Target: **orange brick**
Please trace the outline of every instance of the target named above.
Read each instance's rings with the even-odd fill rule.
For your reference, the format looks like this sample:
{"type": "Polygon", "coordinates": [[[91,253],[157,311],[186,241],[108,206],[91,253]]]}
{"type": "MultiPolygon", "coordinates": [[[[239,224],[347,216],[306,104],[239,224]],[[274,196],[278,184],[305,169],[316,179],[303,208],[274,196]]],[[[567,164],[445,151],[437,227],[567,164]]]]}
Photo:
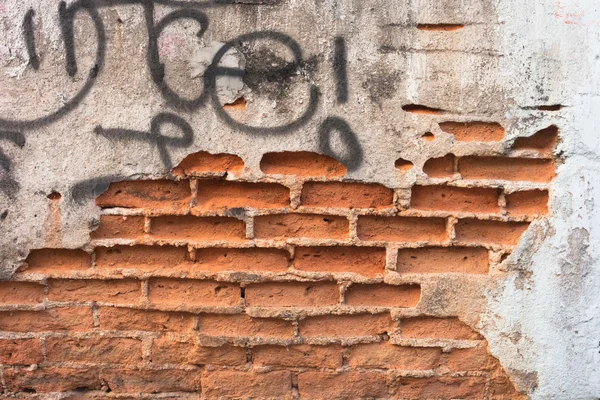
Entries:
{"type": "Polygon", "coordinates": [[[467,243],[484,244],[515,245],[518,243],[523,233],[528,228],[529,223],[504,222],[470,219],[461,219],[455,226],[456,240],[467,243]]]}
{"type": "Polygon", "coordinates": [[[215,272],[224,271],[245,271],[254,272],[258,271],[271,272],[283,272],[288,270],[288,253],[284,250],[264,248],[248,248],[242,249],[220,248],[204,248],[196,250],[196,261],[195,268],[202,270],[206,270],[215,272]]]}
{"type": "Polygon", "coordinates": [[[343,273],[350,272],[372,277],[384,272],[386,261],[386,253],[385,248],[360,247],[336,246],[334,247],[297,247],[295,250],[294,265],[296,269],[313,272],[328,272],[343,273]]]}
{"type": "Polygon", "coordinates": [[[21,304],[25,305],[30,304],[37,304],[43,302],[45,294],[44,293],[44,286],[36,283],[24,282],[13,282],[8,281],[4,282],[0,282],[0,304],[5,304],[10,305],[21,304]]]}
{"type": "Polygon", "coordinates": [[[141,271],[151,271],[162,270],[169,272],[183,264],[190,264],[187,247],[161,246],[147,246],[139,245],[137,246],[116,246],[108,248],[102,247],[96,248],[96,267],[100,269],[104,268],[113,269],[121,268],[128,269],[135,269],[141,271]]]}
{"type": "Polygon", "coordinates": [[[514,192],[505,196],[506,200],[506,210],[511,215],[531,215],[548,214],[548,202],[549,200],[548,191],[542,190],[532,190],[528,191],[514,192]]]}
{"type": "Polygon", "coordinates": [[[373,336],[392,333],[396,328],[396,323],[392,321],[391,317],[389,313],[375,314],[366,314],[338,315],[329,315],[310,317],[301,320],[299,324],[301,336],[308,337],[336,338],[345,337],[373,336]]]}
{"type": "Polygon", "coordinates": [[[8,368],[4,370],[4,377],[8,392],[64,392],[77,389],[94,390],[101,390],[102,384],[98,370],[94,368],[85,368],[81,369],[54,367],[46,367],[31,370],[23,368],[8,368]]]}
{"type": "Polygon", "coordinates": [[[100,224],[97,229],[90,234],[92,239],[100,239],[117,238],[132,239],[141,238],[144,234],[144,216],[109,216],[105,215],[100,217],[100,224]]]}
{"type": "Polygon", "coordinates": [[[233,366],[246,364],[246,349],[242,347],[227,346],[211,347],[199,346],[194,343],[174,341],[167,338],[155,339],[152,348],[152,363],[159,363],[185,364],[206,365],[229,365],[233,366]]]}
{"type": "Polygon", "coordinates": [[[459,372],[464,371],[490,371],[499,367],[498,361],[490,354],[486,345],[482,343],[476,347],[463,349],[454,349],[449,353],[445,354],[447,366],[453,371],[459,372]]]}
{"type": "Polygon", "coordinates": [[[197,208],[204,210],[226,209],[237,208],[284,208],[290,206],[290,189],[280,184],[264,183],[234,182],[228,181],[198,181],[197,208]]]}
{"type": "Polygon", "coordinates": [[[219,217],[170,216],[164,216],[151,219],[151,235],[156,238],[163,239],[211,240],[231,240],[235,241],[244,240],[246,236],[246,228],[244,222],[235,218],[219,217]]]}
{"type": "Polygon", "coordinates": [[[347,290],[345,294],[345,304],[352,306],[364,306],[373,307],[377,306],[390,307],[414,307],[419,303],[421,292],[420,286],[415,284],[411,285],[364,284],[352,284],[347,290]]]}
{"type": "Polygon", "coordinates": [[[512,147],[513,150],[533,150],[538,152],[544,156],[551,156],[558,142],[558,134],[559,130],[556,126],[552,125],[535,133],[535,134],[529,137],[520,137],[516,139],[512,147]]]}
{"type": "Polygon", "coordinates": [[[102,302],[120,304],[136,304],[140,301],[141,293],[141,285],[140,281],[127,279],[103,280],[85,280],[53,279],[48,281],[49,290],[48,297],[50,301],[73,302],[102,302]]]}
{"type": "Polygon", "coordinates": [[[143,180],[138,181],[126,181],[111,183],[108,189],[96,199],[96,203],[99,207],[106,208],[114,207],[131,208],[146,208],[157,209],[180,210],[189,207],[191,196],[191,191],[189,181],[151,180],[143,180]]]}
{"type": "Polygon", "coordinates": [[[440,348],[429,347],[425,348],[415,347],[405,347],[393,345],[388,342],[362,344],[350,347],[348,360],[350,366],[356,368],[379,368],[386,369],[391,368],[403,370],[429,370],[434,369],[440,366],[441,362],[442,353],[440,348]]]}
{"type": "Polygon", "coordinates": [[[394,393],[393,398],[406,399],[486,399],[485,390],[486,378],[480,377],[441,377],[421,378],[399,377],[393,381],[392,386],[394,393]]]}
{"type": "Polygon", "coordinates": [[[268,153],[264,154],[260,164],[261,171],[267,174],[276,174],[306,176],[316,177],[320,176],[335,177],[346,175],[346,167],[332,157],[311,152],[281,152],[279,153],[268,153]]]}
{"type": "Polygon", "coordinates": [[[4,331],[27,332],[56,331],[64,331],[68,330],[75,331],[86,331],[92,329],[93,325],[92,314],[91,308],[57,308],[40,311],[12,311],[0,312],[0,330],[4,331]]]}
{"type": "Polygon", "coordinates": [[[522,181],[545,182],[551,181],[555,175],[555,166],[553,160],[498,157],[474,157],[460,157],[458,164],[458,170],[463,179],[488,179],[501,180],[522,181]]]}
{"type": "Polygon", "coordinates": [[[201,335],[233,337],[249,337],[272,338],[291,338],[294,334],[294,329],[291,322],[283,320],[267,318],[254,318],[244,314],[234,314],[230,315],[224,314],[201,314],[199,321],[199,331],[201,335]]]}
{"type": "Polygon", "coordinates": [[[421,241],[436,242],[442,242],[448,240],[448,235],[446,231],[446,220],[442,218],[399,217],[358,216],[357,231],[358,237],[362,240],[387,241],[400,242],[417,242],[421,241]]]}
{"type": "Polygon", "coordinates": [[[298,374],[298,389],[301,398],[312,399],[348,399],[371,398],[390,398],[387,386],[387,377],[384,373],[378,372],[352,372],[334,373],[311,371],[298,374]]]}
{"type": "Polygon", "coordinates": [[[428,338],[466,340],[478,340],[483,338],[479,334],[467,325],[462,322],[457,318],[445,318],[423,317],[402,319],[400,323],[400,329],[403,338],[416,338],[421,339],[428,338]]]}
{"type": "Polygon", "coordinates": [[[497,142],[503,139],[505,135],[505,129],[500,124],[491,122],[455,122],[447,121],[439,124],[441,130],[447,133],[453,134],[457,141],[470,142],[497,142]]]}
{"type": "Polygon", "coordinates": [[[427,160],[423,167],[423,172],[432,178],[440,178],[451,177],[454,173],[455,158],[454,154],[448,154],[443,157],[438,158],[434,158],[427,160]]]}
{"type": "Polygon", "coordinates": [[[98,361],[110,363],[136,363],[142,361],[142,342],[136,339],[122,338],[107,338],[97,337],[84,339],[72,338],[48,338],[46,341],[46,357],[49,362],[98,362],[98,361]]]}
{"type": "Polygon", "coordinates": [[[293,345],[288,347],[280,346],[260,346],[254,347],[252,351],[253,357],[253,364],[261,366],[309,367],[322,368],[340,368],[342,365],[342,354],[343,348],[338,345],[321,346],[313,345],[293,345]]]}
{"type": "Polygon", "coordinates": [[[408,249],[401,249],[398,251],[397,268],[398,273],[456,273],[479,274],[486,274],[489,269],[489,256],[488,251],[484,248],[460,247],[424,247],[426,248],[408,249]]]}
{"type": "Polygon", "coordinates": [[[172,369],[154,370],[120,369],[106,369],[102,371],[101,377],[111,389],[112,392],[119,393],[151,393],[174,392],[193,392],[200,389],[200,376],[198,372],[172,369]]]}
{"type": "Polygon", "coordinates": [[[173,306],[235,306],[241,304],[241,294],[239,285],[233,283],[209,281],[185,279],[152,279],[149,283],[149,301],[154,304],[173,306]]]}
{"type": "Polygon", "coordinates": [[[203,151],[191,154],[184,158],[179,165],[172,170],[173,175],[178,176],[195,175],[193,174],[213,172],[214,173],[241,172],[244,167],[244,163],[242,159],[235,155],[222,153],[218,154],[212,154],[203,151]]]}
{"type": "Polygon", "coordinates": [[[337,304],[339,301],[339,288],[336,283],[328,282],[269,282],[246,285],[245,293],[246,305],[252,307],[325,307],[337,304]]]}
{"type": "Polygon", "coordinates": [[[202,383],[203,395],[210,399],[227,398],[292,399],[292,379],[290,371],[275,371],[262,373],[235,371],[212,371],[205,373],[202,377],[202,383]]]}
{"type": "Polygon", "coordinates": [[[456,211],[480,213],[496,213],[500,211],[498,204],[499,190],[492,188],[467,188],[444,186],[420,186],[416,185],[412,187],[411,207],[420,210],[437,211],[456,211]]]}
{"type": "Polygon", "coordinates": [[[105,330],[134,331],[190,331],[194,329],[195,325],[195,318],[192,314],[184,313],[176,313],[156,311],[151,311],[123,308],[115,308],[105,307],[100,309],[100,329],[105,330]]]}
{"type": "Polygon", "coordinates": [[[393,207],[393,191],[385,186],[377,184],[354,183],[342,182],[306,182],[303,186],[301,194],[301,205],[311,207],[358,208],[380,208],[393,207]]]}
{"type": "Polygon", "coordinates": [[[260,239],[277,239],[298,238],[302,237],[306,238],[323,239],[347,239],[349,234],[349,222],[347,218],[338,216],[332,216],[309,214],[283,214],[279,215],[268,215],[255,217],[254,222],[254,237],[260,239]]]}
{"type": "Polygon", "coordinates": [[[85,270],[91,267],[91,255],[81,250],[51,249],[41,249],[39,250],[32,250],[26,260],[24,265],[19,268],[18,272],[26,272],[47,274],[50,273],[62,273],[72,271],[80,271],[85,270]]]}
{"type": "MultiPolygon", "coordinates": [[[[0,339],[0,364],[11,365],[25,365],[36,364],[42,362],[43,358],[41,346],[39,339],[0,339]]],[[[4,330],[2,327],[0,330],[4,330]]]]}

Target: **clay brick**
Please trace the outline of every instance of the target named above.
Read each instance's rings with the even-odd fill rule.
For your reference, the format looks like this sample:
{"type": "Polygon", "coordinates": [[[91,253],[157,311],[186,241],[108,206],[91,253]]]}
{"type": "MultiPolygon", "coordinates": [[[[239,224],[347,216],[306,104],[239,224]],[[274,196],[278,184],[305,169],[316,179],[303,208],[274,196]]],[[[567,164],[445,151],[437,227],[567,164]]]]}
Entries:
{"type": "Polygon", "coordinates": [[[114,207],[131,208],[144,208],[157,209],[180,210],[189,207],[191,196],[191,191],[189,181],[151,180],[142,180],[140,181],[129,181],[115,182],[110,184],[109,188],[96,199],[96,203],[99,207],[106,208],[114,207]]]}
{"type": "Polygon", "coordinates": [[[310,371],[298,374],[298,389],[301,398],[312,399],[342,399],[377,398],[389,398],[386,374],[379,372],[354,372],[334,373],[310,371]]]}
{"type": "Polygon", "coordinates": [[[213,347],[199,346],[194,343],[175,341],[165,338],[155,339],[152,348],[152,363],[159,363],[186,364],[204,365],[208,364],[215,365],[229,365],[233,366],[246,364],[246,349],[242,347],[226,346],[213,347]]]}
{"type": "Polygon", "coordinates": [[[122,338],[106,338],[98,337],[81,339],[75,338],[48,338],[46,341],[46,353],[47,361],[52,362],[94,362],[117,363],[136,363],[142,361],[142,342],[136,339],[122,338]]]}
{"type": "Polygon", "coordinates": [[[290,152],[268,153],[264,154],[261,160],[260,165],[261,171],[267,174],[276,174],[306,176],[317,177],[323,176],[330,177],[338,177],[346,174],[346,167],[334,158],[316,153],[312,152],[304,152],[290,152]]]}
{"type": "Polygon", "coordinates": [[[361,208],[378,208],[393,207],[393,191],[385,186],[377,184],[354,183],[342,182],[306,182],[303,186],[301,194],[301,204],[308,207],[361,208]]]}
{"type": "Polygon", "coordinates": [[[149,301],[154,304],[172,306],[233,306],[240,305],[241,301],[240,285],[224,282],[183,279],[152,279],[149,283],[149,301]]]}
{"type": "Polygon", "coordinates": [[[0,330],[4,331],[27,332],[56,331],[64,331],[68,330],[75,331],[86,331],[92,329],[93,325],[92,314],[91,308],[58,308],[39,311],[12,311],[0,312],[0,330]]]}
{"type": "Polygon", "coordinates": [[[498,361],[490,354],[486,345],[482,343],[476,347],[463,349],[454,349],[449,353],[445,354],[446,358],[446,364],[451,370],[456,372],[467,371],[490,371],[499,367],[498,361]]]}
{"type": "Polygon", "coordinates": [[[104,307],[100,309],[100,329],[105,330],[134,331],[190,331],[194,329],[195,325],[195,317],[191,314],[141,310],[122,308],[116,308],[104,307]]]}
{"type": "Polygon", "coordinates": [[[199,320],[199,332],[201,335],[214,336],[237,337],[283,338],[291,338],[294,334],[294,329],[290,321],[268,318],[254,318],[244,314],[201,314],[199,320]]]}
{"type": "Polygon", "coordinates": [[[314,272],[355,273],[372,277],[383,273],[386,263],[386,253],[385,248],[360,247],[336,246],[334,247],[297,247],[295,250],[294,267],[300,270],[314,272]]]}
{"type": "Polygon", "coordinates": [[[306,337],[312,337],[335,338],[344,337],[373,336],[392,333],[396,328],[396,323],[392,321],[390,313],[374,314],[363,313],[365,314],[337,315],[331,315],[308,317],[300,321],[299,325],[300,331],[300,335],[306,337]]]}
{"type": "Polygon", "coordinates": [[[269,272],[283,272],[288,270],[288,253],[284,250],[264,248],[248,248],[242,249],[220,248],[204,248],[196,250],[196,263],[194,268],[215,272],[224,271],[243,271],[256,272],[260,271],[269,272]]]}
{"type": "Polygon", "coordinates": [[[96,248],[96,267],[100,269],[104,268],[113,269],[121,268],[130,269],[134,269],[145,272],[150,271],[163,270],[170,273],[174,268],[183,264],[190,264],[187,247],[161,246],[147,246],[139,245],[137,246],[116,246],[108,248],[100,247],[96,248]]]}
{"type": "Polygon", "coordinates": [[[388,342],[362,344],[350,347],[348,361],[350,366],[356,368],[379,368],[386,369],[391,368],[403,370],[430,370],[439,367],[441,363],[442,353],[440,348],[429,347],[425,348],[415,347],[405,347],[393,345],[388,342]]]}
{"type": "Polygon", "coordinates": [[[29,254],[23,266],[19,268],[18,272],[39,273],[45,274],[52,273],[62,273],[72,271],[80,271],[85,270],[91,267],[91,255],[81,250],[51,249],[41,249],[39,250],[32,250],[29,254]]]}
{"type": "Polygon", "coordinates": [[[520,137],[516,139],[512,147],[513,150],[534,150],[545,156],[551,156],[555,148],[558,141],[558,135],[559,129],[553,125],[535,133],[535,134],[529,137],[520,137]]]}
{"type": "Polygon", "coordinates": [[[334,305],[339,302],[339,287],[334,282],[269,282],[246,285],[245,293],[246,305],[252,307],[325,307],[334,305]]]}
{"type": "Polygon", "coordinates": [[[240,208],[284,208],[290,206],[290,189],[282,185],[270,183],[255,183],[223,181],[198,181],[197,208],[204,210],[210,210],[240,208]]]}
{"type": "Polygon", "coordinates": [[[553,160],[498,157],[474,157],[460,157],[458,164],[458,170],[463,179],[486,179],[501,180],[522,181],[545,182],[551,181],[555,175],[555,166],[553,160]]]}
{"type": "Polygon", "coordinates": [[[497,142],[503,139],[505,135],[505,129],[500,124],[491,122],[455,122],[448,121],[439,124],[441,130],[454,136],[457,141],[470,142],[497,142]]]}
{"type": "Polygon", "coordinates": [[[423,172],[432,178],[443,178],[450,177],[454,174],[454,170],[455,158],[454,154],[448,154],[443,157],[438,158],[434,158],[427,160],[423,167],[423,172]]]}
{"type": "Polygon", "coordinates": [[[111,369],[107,369],[101,372],[101,377],[111,389],[112,392],[121,393],[152,393],[175,392],[193,392],[200,389],[200,376],[198,372],[172,369],[162,370],[111,369]]]}
{"type": "Polygon", "coordinates": [[[363,216],[358,216],[357,231],[358,237],[363,240],[402,242],[417,242],[421,241],[436,242],[443,242],[448,239],[448,235],[446,231],[446,220],[442,218],[397,217],[363,216]]]}
{"type": "Polygon", "coordinates": [[[261,366],[309,367],[320,368],[340,368],[342,365],[342,355],[343,347],[336,345],[325,346],[309,345],[293,345],[288,347],[280,346],[260,346],[254,347],[252,351],[253,357],[253,364],[261,366]]]}
{"type": "Polygon", "coordinates": [[[455,226],[456,240],[467,243],[484,244],[515,245],[518,243],[523,233],[528,227],[530,223],[505,222],[470,219],[461,219],[455,226]]]}
{"type": "Polygon", "coordinates": [[[246,228],[244,222],[235,218],[219,217],[170,216],[164,216],[151,219],[151,236],[157,238],[162,239],[197,240],[231,240],[235,241],[244,240],[246,236],[246,228]]]}
{"type": "Polygon", "coordinates": [[[420,286],[415,284],[411,285],[364,284],[353,284],[345,291],[345,304],[352,306],[362,306],[373,307],[377,306],[390,307],[414,307],[419,303],[421,292],[420,286]]]}
{"type": "Polygon", "coordinates": [[[102,302],[118,304],[136,304],[140,301],[141,293],[141,285],[140,281],[128,279],[102,280],[83,280],[53,279],[48,281],[49,290],[48,297],[49,301],[72,302],[102,302]]]}
{"type": "Polygon", "coordinates": [[[212,371],[205,373],[202,377],[202,383],[203,395],[210,399],[233,398],[281,399],[292,399],[292,379],[290,371],[275,371],[262,373],[235,371],[212,371]]]}
{"type": "Polygon", "coordinates": [[[279,215],[268,215],[255,217],[254,222],[254,237],[260,239],[273,239],[302,238],[325,239],[347,239],[349,235],[349,222],[347,218],[338,216],[319,215],[311,214],[283,214],[279,215]]]}
{"type": "Polygon", "coordinates": [[[100,224],[97,229],[90,234],[92,239],[100,239],[117,238],[132,239],[141,238],[144,234],[144,216],[110,216],[104,215],[100,217],[100,224]]]}
{"type": "Polygon", "coordinates": [[[477,274],[486,274],[489,270],[489,256],[488,251],[484,248],[460,247],[424,247],[426,248],[408,249],[401,249],[398,251],[397,268],[398,273],[454,273],[477,274]]]}
{"type": "Polygon", "coordinates": [[[192,175],[200,173],[210,173],[241,172],[244,167],[244,163],[242,159],[235,155],[222,153],[218,154],[212,154],[202,151],[186,156],[179,165],[172,170],[172,174],[175,176],[181,176],[192,175]]]}
{"type": "Polygon", "coordinates": [[[506,200],[506,209],[509,215],[531,215],[548,214],[548,202],[549,200],[548,191],[542,190],[532,190],[528,191],[514,192],[505,196],[506,200]]]}
{"type": "Polygon", "coordinates": [[[466,340],[478,340],[483,338],[479,334],[467,325],[462,322],[457,318],[416,317],[418,318],[412,318],[402,319],[400,323],[400,328],[402,337],[407,338],[416,338],[421,339],[428,338],[466,340]]]}
{"type": "Polygon", "coordinates": [[[4,377],[8,392],[64,392],[77,389],[84,390],[101,390],[102,384],[98,370],[94,368],[85,368],[81,369],[53,367],[45,367],[32,370],[23,368],[8,368],[4,370],[4,377]]]}
{"type": "Polygon", "coordinates": [[[44,286],[36,283],[24,282],[14,282],[7,281],[3,282],[0,282],[0,304],[14,305],[19,304],[25,305],[36,304],[43,302],[45,294],[45,290],[44,286]]]}
{"type": "Polygon", "coordinates": [[[444,186],[423,186],[415,185],[412,189],[411,205],[412,209],[434,211],[456,211],[480,213],[495,213],[499,212],[498,199],[499,193],[498,189],[492,188],[467,188],[444,186]]]}
{"type": "MultiPolygon", "coordinates": [[[[25,365],[36,364],[42,362],[43,358],[41,346],[39,339],[0,339],[0,364],[11,365],[25,365]]],[[[4,330],[4,328],[0,328],[0,330],[4,330]]]]}
{"type": "Polygon", "coordinates": [[[421,378],[399,377],[391,384],[394,394],[393,398],[404,399],[426,399],[431,400],[454,399],[485,399],[485,386],[486,378],[478,377],[441,377],[421,378]]]}

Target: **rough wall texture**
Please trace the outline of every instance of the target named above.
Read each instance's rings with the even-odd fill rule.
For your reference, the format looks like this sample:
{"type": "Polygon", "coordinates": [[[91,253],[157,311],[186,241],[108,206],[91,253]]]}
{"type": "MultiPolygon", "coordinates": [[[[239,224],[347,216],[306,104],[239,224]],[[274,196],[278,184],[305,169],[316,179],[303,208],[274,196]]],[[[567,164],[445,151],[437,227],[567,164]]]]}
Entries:
{"type": "Polygon", "coordinates": [[[0,0],[0,224],[0,396],[23,398],[237,398],[374,398],[589,399],[600,397],[598,225],[598,138],[593,125],[597,95],[597,42],[600,19],[591,0],[479,0],[338,2],[333,0],[238,0],[224,1],[128,0],[28,1],[0,0]]]}

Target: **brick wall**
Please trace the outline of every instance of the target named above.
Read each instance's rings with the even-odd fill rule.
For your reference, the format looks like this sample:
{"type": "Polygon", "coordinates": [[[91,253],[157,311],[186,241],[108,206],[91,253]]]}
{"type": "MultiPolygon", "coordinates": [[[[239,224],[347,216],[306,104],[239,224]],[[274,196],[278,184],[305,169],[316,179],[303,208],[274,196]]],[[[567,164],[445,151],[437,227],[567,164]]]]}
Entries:
{"type": "MultiPolygon", "coordinates": [[[[8,396],[43,398],[49,392],[63,392],[67,398],[131,398],[126,394],[172,394],[171,398],[281,398],[516,399],[520,396],[479,333],[455,315],[446,315],[443,301],[435,309],[421,296],[436,279],[494,274],[532,221],[548,213],[548,186],[556,171],[552,152],[557,140],[557,128],[551,127],[526,138],[517,139],[505,156],[447,154],[416,167],[406,160],[397,160],[398,174],[420,167],[425,174],[410,188],[388,188],[378,184],[345,180],[345,167],[332,158],[308,152],[265,154],[260,165],[264,177],[248,181],[243,161],[235,155],[199,153],[188,156],[166,179],[115,182],[96,200],[103,213],[88,249],[35,249],[10,281],[0,282],[0,358],[1,390],[8,396]]],[[[447,122],[440,127],[462,141],[497,141],[505,135],[497,124],[447,122]]]]}

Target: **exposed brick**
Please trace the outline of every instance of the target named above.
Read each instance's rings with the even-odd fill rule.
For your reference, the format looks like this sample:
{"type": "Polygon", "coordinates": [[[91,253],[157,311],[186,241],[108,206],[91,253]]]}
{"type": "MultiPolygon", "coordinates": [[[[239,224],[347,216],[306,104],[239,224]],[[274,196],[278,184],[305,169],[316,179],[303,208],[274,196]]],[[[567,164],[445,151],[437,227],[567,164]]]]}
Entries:
{"type": "Polygon", "coordinates": [[[139,246],[116,246],[108,248],[102,247],[96,248],[96,267],[100,269],[104,268],[111,269],[134,269],[140,271],[150,271],[163,270],[170,273],[174,268],[183,264],[189,263],[189,255],[187,247],[161,246],[139,246]]]}
{"type": "Polygon", "coordinates": [[[455,158],[454,154],[448,154],[443,157],[438,158],[434,158],[427,160],[423,167],[423,172],[432,178],[441,178],[450,177],[454,174],[454,170],[455,158]]]}
{"type": "Polygon", "coordinates": [[[558,141],[558,128],[553,125],[535,133],[535,134],[529,137],[520,137],[516,139],[512,147],[513,150],[534,150],[545,156],[551,156],[555,148],[558,141]]]}
{"type": "Polygon", "coordinates": [[[345,304],[352,306],[361,306],[408,307],[414,307],[419,303],[421,292],[420,286],[415,284],[411,285],[364,284],[353,284],[346,290],[345,297],[345,304]]]}
{"type": "Polygon", "coordinates": [[[309,367],[322,368],[340,368],[342,365],[342,347],[338,345],[321,346],[311,345],[293,345],[288,347],[267,345],[254,347],[252,351],[253,357],[253,364],[261,366],[309,367]]]}
{"type": "Polygon", "coordinates": [[[357,368],[379,368],[386,369],[391,368],[403,370],[430,370],[439,367],[441,363],[442,353],[440,348],[429,347],[425,348],[415,347],[405,347],[393,345],[388,342],[361,344],[350,347],[348,361],[350,366],[357,368]]]}
{"type": "Polygon", "coordinates": [[[200,376],[198,372],[172,369],[152,370],[122,369],[106,369],[101,373],[102,378],[111,389],[112,392],[121,393],[151,393],[174,392],[193,392],[200,389],[200,376]]]}
{"type": "Polygon", "coordinates": [[[159,363],[186,364],[204,365],[208,364],[217,365],[242,365],[246,364],[246,349],[242,347],[226,346],[213,347],[199,346],[195,343],[175,341],[168,338],[162,338],[160,339],[155,339],[152,348],[152,363],[159,363]]]}
{"type": "Polygon", "coordinates": [[[503,139],[505,135],[505,129],[500,124],[491,122],[455,122],[448,121],[439,124],[441,130],[454,136],[457,141],[470,142],[497,142],[503,139]]]}
{"type": "Polygon", "coordinates": [[[102,302],[120,304],[136,304],[140,301],[141,293],[141,285],[140,281],[128,279],[102,280],[83,280],[53,279],[48,281],[49,290],[48,297],[50,301],[73,302],[102,302]]]}
{"type": "Polygon", "coordinates": [[[142,361],[142,343],[140,340],[127,338],[102,338],[102,337],[78,339],[79,338],[48,338],[46,341],[46,357],[49,362],[94,362],[117,363],[134,363],[142,361]]]}
{"type": "Polygon", "coordinates": [[[479,377],[441,377],[421,378],[399,377],[393,381],[392,386],[394,393],[393,398],[406,399],[485,399],[485,378],[479,377]]]}
{"type": "Polygon", "coordinates": [[[292,379],[290,371],[275,371],[262,373],[235,371],[212,371],[205,373],[202,377],[202,383],[203,395],[210,399],[225,398],[237,398],[292,399],[292,379]]]}
{"type": "Polygon", "coordinates": [[[532,190],[530,191],[523,191],[511,193],[506,195],[506,209],[509,214],[514,215],[527,215],[548,214],[548,202],[549,200],[548,191],[542,190],[532,190]]]}
{"type": "Polygon", "coordinates": [[[555,175],[555,168],[553,160],[539,159],[513,158],[501,157],[477,157],[473,156],[460,158],[458,164],[458,170],[463,179],[488,179],[501,180],[522,181],[545,182],[551,181],[555,175]]]}
{"type": "Polygon", "coordinates": [[[111,183],[108,189],[96,199],[96,203],[99,207],[106,208],[114,207],[131,208],[146,208],[157,209],[180,210],[189,207],[191,196],[191,191],[189,181],[153,180],[140,180],[138,181],[124,181],[111,183]]]}
{"type": "Polygon", "coordinates": [[[401,273],[449,273],[485,274],[489,271],[489,256],[488,251],[484,248],[460,247],[424,247],[426,248],[408,249],[401,249],[398,251],[397,266],[397,271],[401,273]]]}
{"type": "Polygon", "coordinates": [[[21,304],[25,305],[30,304],[36,304],[41,303],[44,299],[44,286],[36,283],[24,282],[16,282],[6,281],[4,282],[0,282],[0,304],[21,304]]]}
{"type": "Polygon", "coordinates": [[[64,331],[68,330],[75,331],[86,331],[92,329],[93,324],[91,308],[86,307],[84,308],[58,308],[39,311],[12,311],[0,312],[0,330],[4,331],[27,332],[56,331],[64,331]]]}
{"type": "Polygon", "coordinates": [[[41,249],[39,250],[32,250],[29,254],[23,266],[19,268],[18,272],[43,273],[41,274],[56,273],[62,273],[72,271],[78,271],[85,270],[91,267],[91,255],[81,250],[51,249],[41,249]]]}
{"type": "Polygon", "coordinates": [[[395,168],[404,173],[410,171],[414,166],[413,162],[400,158],[395,161],[395,168]]]}
{"type": "Polygon", "coordinates": [[[393,207],[393,191],[385,186],[377,184],[354,183],[342,182],[306,182],[303,186],[301,194],[301,205],[311,207],[332,207],[355,208],[378,208],[393,207]]]}
{"type": "MultiPolygon", "coordinates": [[[[36,364],[42,362],[43,358],[41,344],[39,339],[0,339],[0,364],[13,365],[25,365],[36,364]]],[[[0,327],[0,331],[5,329],[0,327]]]]}
{"type": "Polygon", "coordinates": [[[195,325],[195,319],[192,314],[142,310],[123,308],[117,308],[105,307],[100,309],[100,329],[105,330],[134,331],[190,331],[194,329],[195,325]]]}
{"type": "Polygon", "coordinates": [[[310,371],[298,374],[298,389],[301,398],[314,399],[348,399],[371,398],[389,398],[387,384],[387,378],[384,373],[376,372],[354,372],[334,373],[310,371]]]}
{"type": "Polygon", "coordinates": [[[455,226],[456,240],[467,243],[484,244],[515,245],[518,243],[523,233],[529,225],[529,223],[506,222],[482,220],[470,219],[461,219],[455,226]]]}
{"type": "Polygon", "coordinates": [[[187,155],[179,165],[172,170],[173,175],[178,176],[194,175],[194,174],[211,172],[214,173],[237,172],[241,172],[244,167],[244,163],[242,159],[235,155],[222,153],[218,154],[212,154],[203,151],[187,155]]]}
{"type": "Polygon", "coordinates": [[[197,208],[204,210],[209,210],[239,208],[284,208],[290,206],[290,193],[289,188],[278,184],[268,183],[255,183],[223,181],[210,181],[198,181],[197,208]]]}
{"type": "Polygon", "coordinates": [[[492,188],[468,188],[444,186],[420,186],[416,185],[412,187],[411,207],[420,210],[437,211],[458,211],[480,213],[495,213],[499,212],[498,200],[499,190],[492,188]]]}
{"type": "Polygon", "coordinates": [[[254,221],[254,237],[260,239],[267,239],[272,238],[276,239],[297,238],[301,237],[319,239],[347,239],[349,234],[349,222],[347,218],[338,216],[319,215],[309,214],[282,214],[280,215],[268,215],[255,217],[254,221]]]}
{"type": "Polygon", "coordinates": [[[260,271],[269,272],[285,272],[288,268],[288,253],[284,250],[264,248],[251,248],[241,249],[219,248],[205,248],[196,250],[196,263],[194,268],[216,272],[221,271],[247,271],[256,272],[260,271]]]}
{"type": "Polygon", "coordinates": [[[365,240],[403,242],[417,242],[421,241],[436,242],[442,242],[448,240],[448,235],[446,231],[446,220],[442,218],[399,217],[359,216],[357,226],[357,232],[359,239],[365,240]]]}
{"type": "Polygon", "coordinates": [[[283,338],[291,338],[294,334],[294,329],[290,321],[268,318],[254,318],[244,314],[234,314],[230,315],[224,314],[201,314],[199,320],[199,331],[201,335],[214,336],[237,337],[283,338]]]}
{"type": "Polygon", "coordinates": [[[93,368],[85,368],[81,369],[53,367],[30,369],[21,368],[8,368],[4,370],[4,378],[9,392],[63,392],[77,389],[96,390],[101,389],[102,383],[97,369],[93,368]]]}
{"type": "Polygon", "coordinates": [[[260,165],[261,171],[267,174],[276,174],[306,176],[314,176],[312,177],[323,176],[332,177],[345,175],[346,171],[346,167],[332,157],[311,152],[280,152],[278,153],[266,153],[262,158],[260,165]]]}
{"type": "Polygon", "coordinates": [[[467,325],[462,322],[457,318],[445,318],[423,317],[402,319],[400,323],[400,328],[402,337],[409,338],[431,338],[465,340],[478,340],[483,338],[479,334],[467,325]]]}
{"type": "Polygon", "coordinates": [[[322,316],[308,317],[300,321],[299,326],[301,336],[310,337],[334,338],[347,337],[370,336],[381,335],[385,333],[391,334],[396,328],[396,323],[392,321],[390,313],[374,314],[363,313],[365,314],[337,315],[326,315],[322,316]]]}
{"type": "Polygon", "coordinates": [[[164,216],[151,219],[151,236],[161,239],[176,239],[199,240],[230,240],[237,241],[245,239],[246,229],[244,222],[235,218],[219,217],[170,216],[164,216]]]}
{"type": "Polygon", "coordinates": [[[175,306],[233,306],[240,305],[241,299],[240,286],[232,283],[210,281],[183,279],[152,279],[149,283],[149,300],[152,304],[175,306]]]}
{"type": "Polygon", "coordinates": [[[246,305],[257,307],[325,307],[337,304],[339,301],[339,287],[334,282],[269,282],[246,285],[245,293],[246,305]]]}
{"type": "Polygon", "coordinates": [[[90,234],[93,239],[123,238],[128,239],[134,239],[142,237],[144,234],[144,216],[112,216],[104,215],[100,217],[100,224],[97,229],[90,234]]]}
{"type": "Polygon", "coordinates": [[[350,272],[372,277],[384,272],[386,261],[386,252],[384,248],[361,247],[335,246],[333,247],[297,247],[295,250],[294,265],[296,269],[313,272],[332,272],[341,273],[350,272]]]}
{"type": "Polygon", "coordinates": [[[445,354],[447,366],[453,371],[459,372],[462,371],[490,371],[499,367],[498,361],[488,351],[487,345],[481,344],[476,347],[463,349],[454,349],[449,353],[445,354]]]}

